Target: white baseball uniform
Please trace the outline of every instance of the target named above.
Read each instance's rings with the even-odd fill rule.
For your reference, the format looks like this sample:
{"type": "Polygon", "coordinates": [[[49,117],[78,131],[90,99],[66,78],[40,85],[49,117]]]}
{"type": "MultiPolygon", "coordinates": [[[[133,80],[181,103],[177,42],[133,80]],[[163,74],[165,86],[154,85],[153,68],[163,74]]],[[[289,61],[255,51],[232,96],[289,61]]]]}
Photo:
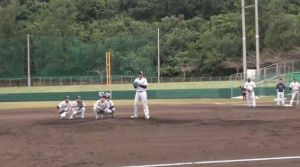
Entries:
{"type": "Polygon", "coordinates": [[[290,103],[290,105],[293,105],[294,100],[296,99],[296,104],[299,105],[299,89],[300,85],[297,81],[293,81],[289,86],[292,90],[292,95],[290,103]]]}
{"type": "Polygon", "coordinates": [[[109,108],[109,103],[106,101],[108,100],[102,99],[99,100],[94,103],[94,105],[93,110],[95,114],[96,119],[100,118],[99,117],[99,114],[103,120],[104,114],[106,112],[108,112],[109,108]]]}
{"type": "Polygon", "coordinates": [[[256,86],[256,84],[252,81],[248,82],[248,81],[244,84],[244,88],[245,88],[247,92],[246,95],[247,105],[251,107],[252,105],[252,107],[256,107],[255,91],[254,90],[256,86]]]}
{"type": "Polygon", "coordinates": [[[144,112],[146,120],[150,118],[149,108],[148,110],[147,94],[146,90],[148,85],[147,79],[143,77],[141,78],[139,78],[139,77],[134,80],[134,83],[137,83],[136,91],[134,103],[134,113],[133,117],[136,118],[138,118],[138,104],[141,100],[143,104],[143,106],[144,112]]]}
{"type": "Polygon", "coordinates": [[[73,101],[72,104],[72,112],[70,116],[70,119],[73,119],[75,115],[75,119],[76,117],[76,115],[81,114],[81,116],[82,120],[85,116],[85,109],[86,111],[85,107],[86,107],[85,103],[81,100],[81,104],[80,102],[76,100],[77,101],[73,101]]]}
{"type": "Polygon", "coordinates": [[[65,100],[61,102],[57,105],[60,113],[61,118],[63,118],[63,119],[68,117],[71,113],[72,109],[72,105],[70,101],[68,101],[68,104],[65,100]]]}
{"type": "Polygon", "coordinates": [[[113,101],[109,99],[107,99],[107,101],[109,104],[108,113],[112,113],[115,112],[115,109],[113,101]]]}

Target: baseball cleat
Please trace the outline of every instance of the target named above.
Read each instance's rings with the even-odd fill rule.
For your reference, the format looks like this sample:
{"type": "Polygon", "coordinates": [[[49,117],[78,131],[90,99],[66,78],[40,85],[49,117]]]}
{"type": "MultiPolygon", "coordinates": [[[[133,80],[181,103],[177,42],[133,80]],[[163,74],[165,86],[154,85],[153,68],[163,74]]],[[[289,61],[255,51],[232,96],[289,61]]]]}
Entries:
{"type": "Polygon", "coordinates": [[[131,116],[130,118],[134,119],[138,118],[138,116],[131,116]]]}

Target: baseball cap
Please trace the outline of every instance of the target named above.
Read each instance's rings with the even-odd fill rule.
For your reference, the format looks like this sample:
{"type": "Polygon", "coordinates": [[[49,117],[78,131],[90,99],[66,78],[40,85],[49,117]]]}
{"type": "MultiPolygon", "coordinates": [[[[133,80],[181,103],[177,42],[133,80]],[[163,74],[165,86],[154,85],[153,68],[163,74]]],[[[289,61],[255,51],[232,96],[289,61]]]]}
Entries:
{"type": "Polygon", "coordinates": [[[139,74],[140,75],[144,75],[144,72],[143,71],[139,71],[138,75],[139,74]]]}
{"type": "Polygon", "coordinates": [[[69,96],[65,96],[65,99],[69,99],[69,96]]]}
{"type": "Polygon", "coordinates": [[[76,99],[80,99],[82,97],[78,96],[77,95],[76,99]]]}

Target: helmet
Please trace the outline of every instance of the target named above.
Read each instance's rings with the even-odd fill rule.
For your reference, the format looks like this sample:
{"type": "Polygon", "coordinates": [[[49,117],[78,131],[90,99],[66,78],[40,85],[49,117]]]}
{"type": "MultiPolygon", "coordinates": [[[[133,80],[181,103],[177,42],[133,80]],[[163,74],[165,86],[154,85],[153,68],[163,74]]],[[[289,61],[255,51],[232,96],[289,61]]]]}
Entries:
{"type": "Polygon", "coordinates": [[[112,95],[108,92],[105,92],[105,96],[108,98],[112,97],[110,96],[112,95]]]}
{"type": "Polygon", "coordinates": [[[99,92],[99,96],[100,98],[103,97],[105,92],[99,92]]]}

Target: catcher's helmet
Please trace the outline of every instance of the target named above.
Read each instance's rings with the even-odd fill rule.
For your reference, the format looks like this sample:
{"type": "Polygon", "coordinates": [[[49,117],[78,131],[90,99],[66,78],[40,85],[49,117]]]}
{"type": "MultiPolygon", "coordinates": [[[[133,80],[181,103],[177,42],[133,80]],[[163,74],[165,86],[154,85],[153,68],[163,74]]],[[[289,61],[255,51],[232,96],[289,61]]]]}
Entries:
{"type": "Polygon", "coordinates": [[[110,96],[111,96],[109,92],[105,92],[104,95],[105,93],[105,97],[110,98],[110,96]]]}

